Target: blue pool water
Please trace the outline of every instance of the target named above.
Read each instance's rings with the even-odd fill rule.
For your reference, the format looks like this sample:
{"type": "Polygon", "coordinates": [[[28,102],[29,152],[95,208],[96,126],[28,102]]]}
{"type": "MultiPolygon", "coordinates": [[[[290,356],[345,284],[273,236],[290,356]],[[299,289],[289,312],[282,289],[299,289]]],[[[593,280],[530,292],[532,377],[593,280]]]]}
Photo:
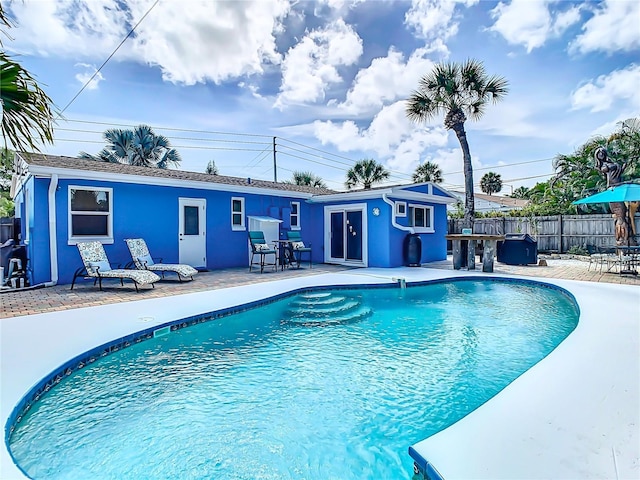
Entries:
{"type": "Polygon", "coordinates": [[[559,291],[530,284],[494,281],[459,281],[399,289],[346,289],[297,294],[257,308],[182,329],[168,335],[145,341],[100,359],[69,376],[32,406],[9,439],[10,449],[19,466],[34,479],[365,479],[406,479],[412,476],[412,461],[407,453],[408,446],[436,433],[481,405],[554,349],[577,326],[578,312],[573,299],[559,291]]]}

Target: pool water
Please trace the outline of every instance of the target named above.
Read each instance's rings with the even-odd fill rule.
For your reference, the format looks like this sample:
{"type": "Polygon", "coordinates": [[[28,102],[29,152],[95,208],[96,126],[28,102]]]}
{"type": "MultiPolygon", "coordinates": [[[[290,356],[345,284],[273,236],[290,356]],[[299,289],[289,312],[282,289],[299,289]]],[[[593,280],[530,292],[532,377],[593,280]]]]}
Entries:
{"type": "Polygon", "coordinates": [[[132,346],[101,359],[64,379],[29,410],[10,438],[10,449],[18,465],[33,479],[365,479],[411,479],[412,461],[407,453],[408,446],[438,432],[480,406],[549,353],[577,326],[578,309],[565,293],[531,284],[495,281],[460,281],[413,287],[333,290],[297,294],[251,310],[185,328],[132,346]]]}

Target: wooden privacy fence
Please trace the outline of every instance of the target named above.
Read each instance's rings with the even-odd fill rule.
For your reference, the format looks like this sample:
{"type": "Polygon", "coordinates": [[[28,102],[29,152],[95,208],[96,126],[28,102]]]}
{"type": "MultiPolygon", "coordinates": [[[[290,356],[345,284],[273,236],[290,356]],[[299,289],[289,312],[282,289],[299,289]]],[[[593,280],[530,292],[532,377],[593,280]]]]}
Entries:
{"type": "MultiPolygon", "coordinates": [[[[596,214],[592,215],[562,215],[531,217],[503,217],[474,219],[474,233],[497,235],[502,235],[510,233],[527,233],[537,240],[538,251],[564,253],[574,246],[585,248],[593,246],[609,247],[615,245],[614,220],[610,214],[596,214]]],[[[463,226],[463,219],[448,219],[448,233],[461,233],[463,226]]],[[[636,230],[640,235],[640,215],[636,215],[634,219],[636,230]]]]}

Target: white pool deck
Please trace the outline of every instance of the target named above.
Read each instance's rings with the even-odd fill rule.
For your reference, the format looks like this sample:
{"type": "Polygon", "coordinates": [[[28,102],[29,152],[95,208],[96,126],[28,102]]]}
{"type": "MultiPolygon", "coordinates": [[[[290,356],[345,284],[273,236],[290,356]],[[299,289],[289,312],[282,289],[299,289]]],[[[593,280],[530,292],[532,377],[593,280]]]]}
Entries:
{"type": "MultiPolygon", "coordinates": [[[[412,446],[447,479],[640,479],[640,287],[554,279],[541,280],[564,288],[575,296],[581,311],[579,325],[552,353],[517,379],[491,400],[450,427],[412,446]]],[[[491,274],[421,268],[378,269],[370,268],[188,294],[184,295],[10,318],[0,319],[0,417],[4,428],[13,408],[29,390],[56,367],[76,356],[109,341],[155,325],[190,316],[257,300],[302,287],[337,284],[386,283],[401,277],[409,282],[471,275],[485,278],[491,274]]],[[[0,480],[25,478],[13,462],[4,442],[0,451],[0,480]]]]}

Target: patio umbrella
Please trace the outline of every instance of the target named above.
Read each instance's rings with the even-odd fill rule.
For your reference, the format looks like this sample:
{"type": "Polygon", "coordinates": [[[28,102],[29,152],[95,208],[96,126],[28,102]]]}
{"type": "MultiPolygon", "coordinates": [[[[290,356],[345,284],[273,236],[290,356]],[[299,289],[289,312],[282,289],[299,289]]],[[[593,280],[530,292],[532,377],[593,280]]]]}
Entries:
{"type": "Polygon", "coordinates": [[[640,201],[640,184],[632,183],[626,183],[611,187],[604,191],[573,202],[572,203],[577,205],[582,204],[613,203],[618,202],[631,202],[640,201]]]}

